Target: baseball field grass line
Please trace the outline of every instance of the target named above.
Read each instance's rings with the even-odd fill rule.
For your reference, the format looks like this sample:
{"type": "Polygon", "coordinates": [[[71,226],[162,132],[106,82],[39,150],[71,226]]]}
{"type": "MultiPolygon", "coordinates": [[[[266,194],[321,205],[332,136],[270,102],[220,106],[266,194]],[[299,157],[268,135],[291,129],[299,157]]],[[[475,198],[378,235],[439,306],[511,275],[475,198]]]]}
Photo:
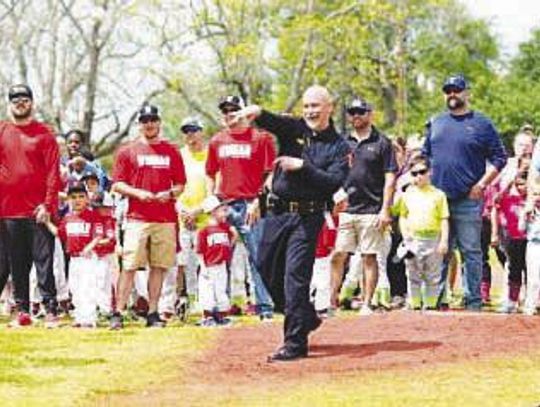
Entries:
{"type": "Polygon", "coordinates": [[[180,375],[184,365],[177,364],[179,360],[188,362],[211,343],[214,332],[193,327],[159,330],[141,329],[133,325],[121,332],[94,330],[59,329],[53,331],[36,328],[12,329],[0,328],[0,406],[57,406],[92,405],[104,395],[140,392],[149,386],[156,386],[162,383],[175,380],[180,375]]]}
{"type": "Polygon", "coordinates": [[[402,370],[358,373],[339,377],[320,379],[285,388],[281,387],[261,386],[253,388],[248,392],[238,389],[228,392],[222,392],[222,397],[214,397],[201,400],[201,405],[246,406],[262,406],[266,407],[277,406],[371,406],[382,407],[405,406],[492,407],[499,406],[503,407],[536,406],[540,404],[540,351],[530,355],[513,358],[500,358],[469,362],[451,363],[407,371],[402,370]]]}

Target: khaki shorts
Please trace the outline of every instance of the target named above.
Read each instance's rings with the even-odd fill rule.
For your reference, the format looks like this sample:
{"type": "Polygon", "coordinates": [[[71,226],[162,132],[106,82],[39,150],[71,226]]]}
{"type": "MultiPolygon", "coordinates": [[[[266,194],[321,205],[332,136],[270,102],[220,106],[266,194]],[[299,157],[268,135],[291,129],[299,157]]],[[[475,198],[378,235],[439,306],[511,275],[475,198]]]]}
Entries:
{"type": "Polygon", "coordinates": [[[148,266],[168,269],[175,265],[176,255],[176,229],[174,223],[152,223],[132,221],[128,221],[125,226],[123,257],[124,270],[135,270],[148,266]]]}
{"type": "Polygon", "coordinates": [[[385,234],[376,227],[378,215],[361,215],[355,214],[339,213],[339,225],[335,248],[336,252],[344,252],[353,253],[358,252],[362,254],[379,254],[385,250],[385,234]]]}

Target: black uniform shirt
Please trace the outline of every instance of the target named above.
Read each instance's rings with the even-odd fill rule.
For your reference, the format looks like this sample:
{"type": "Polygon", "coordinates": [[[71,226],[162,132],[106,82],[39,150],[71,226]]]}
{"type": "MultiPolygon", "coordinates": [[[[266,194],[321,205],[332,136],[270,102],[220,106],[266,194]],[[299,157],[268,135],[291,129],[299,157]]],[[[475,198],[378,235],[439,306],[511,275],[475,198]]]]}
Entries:
{"type": "Polygon", "coordinates": [[[349,195],[349,206],[346,212],[354,214],[375,214],[379,213],[382,207],[385,179],[385,174],[389,172],[397,172],[397,165],[391,141],[372,126],[372,130],[368,138],[359,142],[352,136],[347,137],[352,149],[352,166],[344,187],[349,195]]]}
{"type": "Polygon", "coordinates": [[[304,164],[300,170],[286,172],[278,168],[274,169],[273,183],[272,188],[273,192],[281,198],[288,201],[307,200],[325,202],[331,202],[333,193],[337,191],[346,179],[349,169],[350,149],[348,144],[336,131],[332,123],[328,128],[320,132],[315,132],[308,127],[303,119],[299,119],[277,115],[265,111],[254,121],[258,126],[267,130],[277,136],[279,147],[278,156],[289,156],[304,159],[304,164]]]}

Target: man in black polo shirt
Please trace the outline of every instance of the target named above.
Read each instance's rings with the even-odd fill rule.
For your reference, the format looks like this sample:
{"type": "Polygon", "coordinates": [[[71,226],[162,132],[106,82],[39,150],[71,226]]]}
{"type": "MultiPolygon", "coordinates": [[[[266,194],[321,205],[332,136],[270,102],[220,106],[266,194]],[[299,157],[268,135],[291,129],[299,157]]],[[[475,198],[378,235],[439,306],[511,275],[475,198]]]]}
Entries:
{"type": "Polygon", "coordinates": [[[391,222],[390,207],[393,197],[395,177],[397,166],[391,141],[377,130],[373,123],[373,107],[363,99],[355,98],[347,108],[347,118],[353,129],[348,138],[352,152],[352,166],[344,187],[348,195],[348,209],[339,215],[339,227],[335,250],[331,262],[333,279],[342,278],[344,264],[348,254],[358,251],[362,255],[363,291],[364,304],[360,311],[360,315],[368,315],[372,313],[370,305],[378,280],[378,267],[377,258],[385,249],[385,231],[391,222]]]}

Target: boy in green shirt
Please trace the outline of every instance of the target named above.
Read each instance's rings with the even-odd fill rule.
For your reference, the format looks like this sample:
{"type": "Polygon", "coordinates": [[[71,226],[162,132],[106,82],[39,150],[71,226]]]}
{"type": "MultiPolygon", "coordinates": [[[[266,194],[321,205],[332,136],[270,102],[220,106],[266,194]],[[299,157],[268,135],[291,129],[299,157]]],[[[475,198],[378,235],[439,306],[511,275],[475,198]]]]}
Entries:
{"type": "Polygon", "coordinates": [[[411,185],[400,198],[394,207],[394,211],[400,218],[400,226],[403,237],[403,243],[408,254],[405,258],[408,280],[408,286],[409,306],[413,309],[435,309],[438,295],[438,288],[441,276],[440,267],[444,255],[448,252],[449,212],[446,194],[432,185],[430,179],[430,165],[427,158],[420,156],[412,160],[410,164],[411,185]]]}

